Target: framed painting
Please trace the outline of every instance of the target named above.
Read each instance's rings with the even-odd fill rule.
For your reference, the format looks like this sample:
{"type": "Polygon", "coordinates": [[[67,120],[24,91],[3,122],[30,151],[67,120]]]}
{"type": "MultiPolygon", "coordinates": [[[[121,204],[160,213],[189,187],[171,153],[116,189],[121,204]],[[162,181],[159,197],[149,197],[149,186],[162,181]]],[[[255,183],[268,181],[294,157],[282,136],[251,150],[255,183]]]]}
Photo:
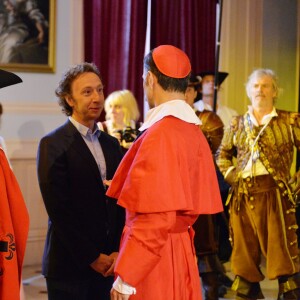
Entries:
{"type": "Polygon", "coordinates": [[[56,0],[20,0],[16,1],[8,0],[0,0],[0,68],[14,71],[25,72],[54,72],[55,56],[55,18],[56,0]]]}

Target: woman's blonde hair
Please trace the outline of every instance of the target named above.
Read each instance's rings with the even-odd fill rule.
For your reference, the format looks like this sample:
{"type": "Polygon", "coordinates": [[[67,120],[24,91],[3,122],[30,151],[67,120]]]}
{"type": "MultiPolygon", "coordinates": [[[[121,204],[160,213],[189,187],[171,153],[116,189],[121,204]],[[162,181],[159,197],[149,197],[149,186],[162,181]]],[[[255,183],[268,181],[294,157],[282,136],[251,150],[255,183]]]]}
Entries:
{"type": "Polygon", "coordinates": [[[128,90],[124,89],[125,90],[120,90],[112,92],[106,99],[105,102],[104,107],[106,114],[106,120],[112,119],[111,118],[109,111],[110,111],[110,106],[114,106],[117,105],[121,106],[122,109],[124,114],[124,120],[123,120],[126,125],[130,125],[131,120],[137,121],[139,119],[140,115],[136,99],[132,93],[128,90]]]}

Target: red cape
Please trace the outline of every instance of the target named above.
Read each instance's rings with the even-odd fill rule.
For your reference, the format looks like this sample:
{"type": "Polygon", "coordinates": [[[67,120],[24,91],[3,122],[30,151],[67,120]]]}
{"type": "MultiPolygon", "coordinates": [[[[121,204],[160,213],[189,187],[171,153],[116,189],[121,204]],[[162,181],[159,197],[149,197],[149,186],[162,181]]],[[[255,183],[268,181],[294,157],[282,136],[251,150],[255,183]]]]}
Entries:
{"type": "Polygon", "coordinates": [[[29,226],[29,216],[19,186],[2,149],[0,149],[0,185],[1,189],[0,198],[0,262],[0,299],[19,300],[20,298],[20,289],[22,268],[29,226]]]}
{"type": "Polygon", "coordinates": [[[107,193],[108,196],[118,199],[118,204],[131,211],[142,213],[164,212],[171,211],[184,211],[188,214],[213,214],[223,210],[213,159],[209,146],[203,134],[197,125],[182,121],[169,115],[153,125],[136,140],[123,159],[117,170],[107,193]]]}

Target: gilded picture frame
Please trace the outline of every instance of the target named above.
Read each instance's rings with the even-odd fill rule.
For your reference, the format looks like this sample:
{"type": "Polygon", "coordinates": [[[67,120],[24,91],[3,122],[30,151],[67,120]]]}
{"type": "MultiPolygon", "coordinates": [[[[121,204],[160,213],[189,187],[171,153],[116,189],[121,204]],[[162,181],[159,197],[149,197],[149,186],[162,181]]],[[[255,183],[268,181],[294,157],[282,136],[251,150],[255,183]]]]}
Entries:
{"type": "Polygon", "coordinates": [[[18,1],[0,0],[0,68],[20,72],[36,72],[51,73],[55,71],[55,24],[56,0],[24,0],[18,1]]]}

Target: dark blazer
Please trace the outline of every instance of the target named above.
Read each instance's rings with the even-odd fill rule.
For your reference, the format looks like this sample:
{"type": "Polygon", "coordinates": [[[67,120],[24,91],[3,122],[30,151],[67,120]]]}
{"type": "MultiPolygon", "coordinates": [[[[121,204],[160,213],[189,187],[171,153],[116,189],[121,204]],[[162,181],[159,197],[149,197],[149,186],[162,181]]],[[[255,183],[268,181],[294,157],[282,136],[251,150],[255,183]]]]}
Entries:
{"type": "MultiPolygon", "coordinates": [[[[101,253],[109,254],[118,250],[120,238],[124,224],[124,209],[116,205],[116,201],[105,196],[105,190],[103,186],[101,176],[95,160],[81,135],[72,123],[68,120],[65,124],[41,139],[38,150],[37,160],[38,178],[43,199],[49,218],[48,230],[43,257],[43,274],[47,277],[55,278],[86,279],[98,274],[89,266],[101,253]]],[[[112,178],[122,158],[122,153],[118,141],[106,133],[101,132],[99,139],[105,158],[107,171],[107,180],[112,178]]]]}

